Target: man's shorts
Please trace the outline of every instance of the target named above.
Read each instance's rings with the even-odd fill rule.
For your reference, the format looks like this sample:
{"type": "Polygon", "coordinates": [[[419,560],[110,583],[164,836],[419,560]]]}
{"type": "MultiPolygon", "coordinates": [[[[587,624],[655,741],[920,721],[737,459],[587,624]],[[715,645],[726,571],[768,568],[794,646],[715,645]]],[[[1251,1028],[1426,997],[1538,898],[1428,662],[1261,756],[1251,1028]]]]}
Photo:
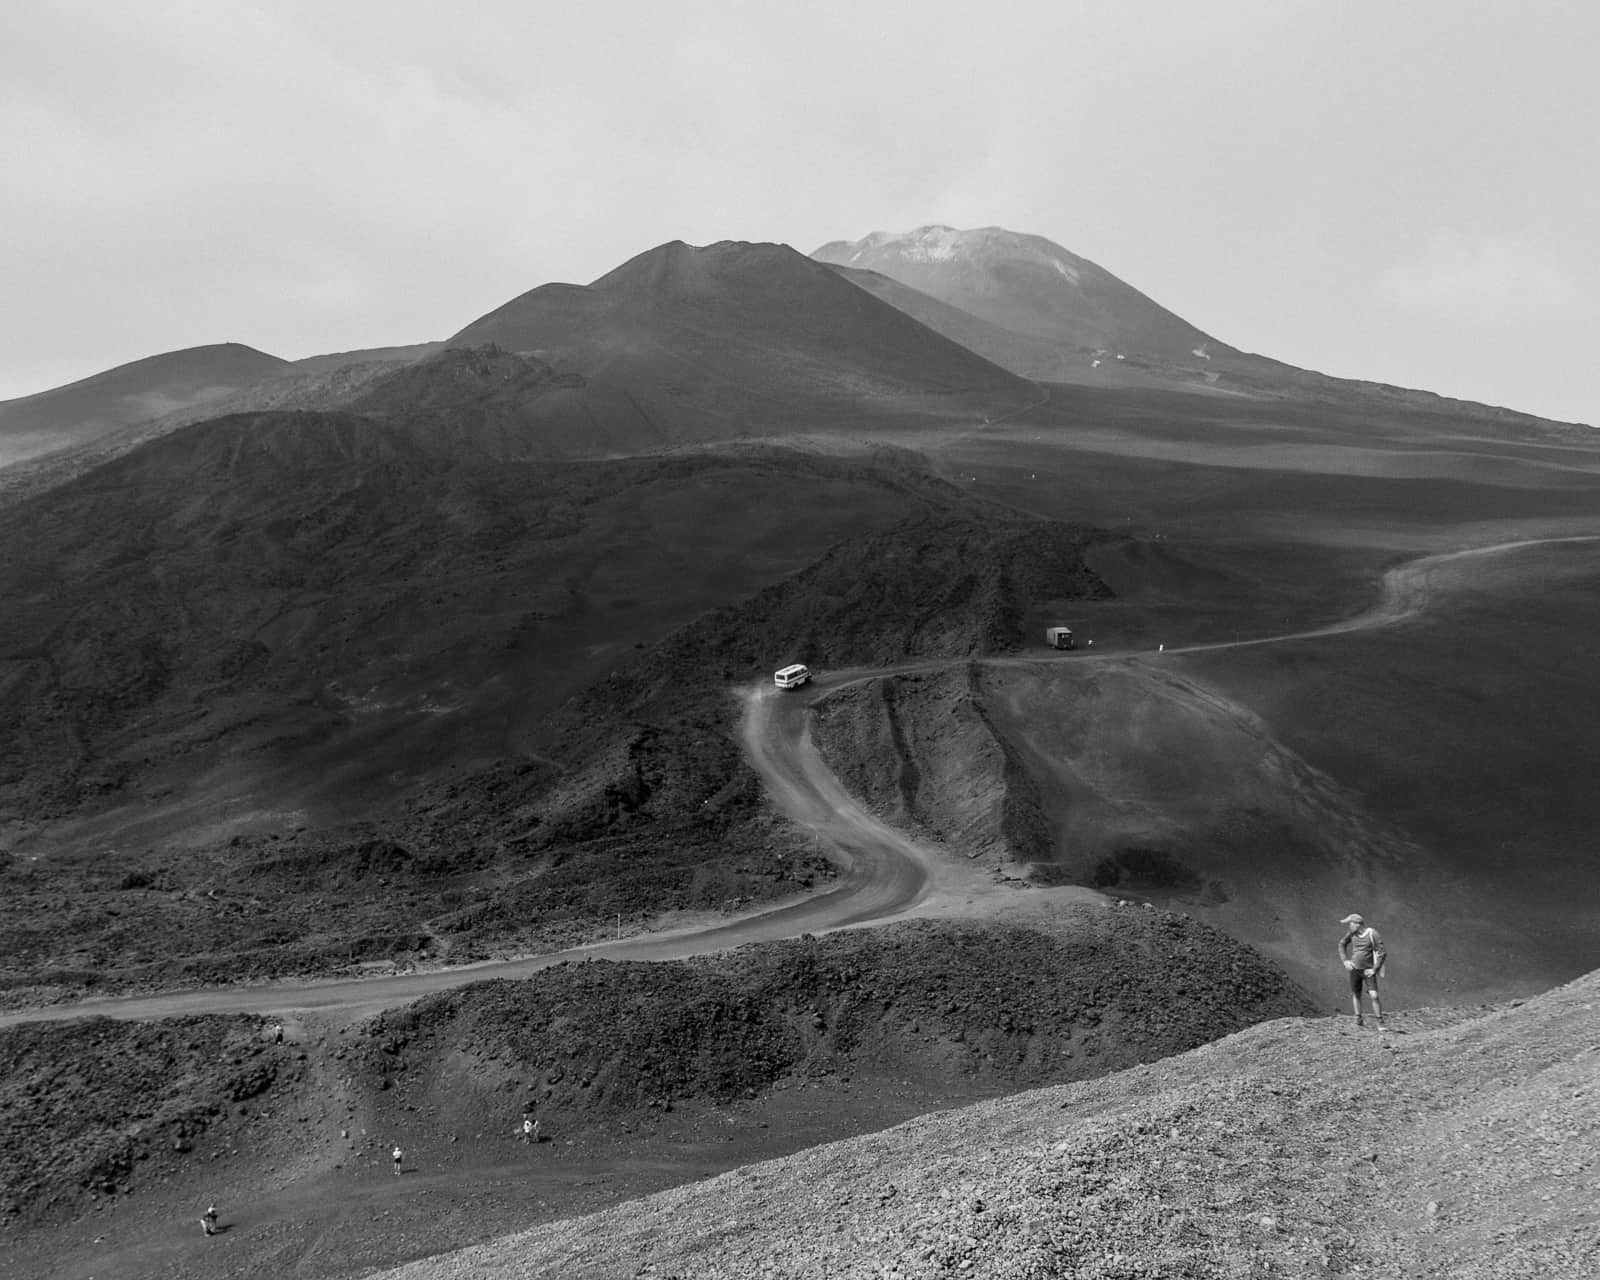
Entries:
{"type": "Polygon", "coordinates": [[[1347,970],[1351,993],[1359,996],[1363,991],[1364,987],[1369,986],[1372,990],[1377,990],[1377,979],[1375,974],[1369,977],[1361,968],[1347,970]]]}

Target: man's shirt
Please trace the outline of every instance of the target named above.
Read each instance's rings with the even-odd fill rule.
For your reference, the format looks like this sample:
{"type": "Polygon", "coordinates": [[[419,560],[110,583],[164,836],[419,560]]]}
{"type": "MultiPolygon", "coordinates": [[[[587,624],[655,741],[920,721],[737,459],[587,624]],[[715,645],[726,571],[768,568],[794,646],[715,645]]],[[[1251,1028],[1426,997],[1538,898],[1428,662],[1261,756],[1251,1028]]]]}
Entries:
{"type": "Polygon", "coordinates": [[[1358,970],[1379,969],[1387,956],[1379,935],[1375,928],[1369,927],[1346,936],[1340,947],[1358,970]]]}

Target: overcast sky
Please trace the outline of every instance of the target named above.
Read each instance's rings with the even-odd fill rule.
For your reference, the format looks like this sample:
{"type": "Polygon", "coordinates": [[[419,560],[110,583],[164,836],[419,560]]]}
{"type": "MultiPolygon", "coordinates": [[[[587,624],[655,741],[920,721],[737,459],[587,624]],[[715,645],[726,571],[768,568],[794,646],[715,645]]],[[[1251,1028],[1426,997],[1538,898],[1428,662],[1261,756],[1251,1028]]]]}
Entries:
{"type": "Polygon", "coordinates": [[[811,0],[807,3],[610,2],[287,0],[0,0],[0,398],[39,391],[148,354],[234,340],[286,357],[443,337],[517,293],[549,280],[587,281],[661,241],[779,240],[807,252],[828,240],[937,222],[1039,233],[1096,262],[1219,339],[1300,365],[1600,424],[1600,168],[1594,123],[1600,119],[1600,7],[1585,0],[1409,0],[1402,4],[1339,0],[1093,0],[811,0]]]}

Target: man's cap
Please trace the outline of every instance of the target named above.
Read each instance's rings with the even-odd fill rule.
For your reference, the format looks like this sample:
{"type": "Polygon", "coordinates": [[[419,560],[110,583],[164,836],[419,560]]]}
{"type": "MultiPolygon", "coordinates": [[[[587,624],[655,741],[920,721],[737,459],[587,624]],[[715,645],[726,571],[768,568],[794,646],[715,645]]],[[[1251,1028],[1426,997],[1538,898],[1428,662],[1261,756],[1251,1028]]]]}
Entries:
{"type": "Polygon", "coordinates": [[[1364,917],[1358,913],[1353,913],[1343,918],[1340,922],[1342,924],[1364,924],[1364,917]]]}

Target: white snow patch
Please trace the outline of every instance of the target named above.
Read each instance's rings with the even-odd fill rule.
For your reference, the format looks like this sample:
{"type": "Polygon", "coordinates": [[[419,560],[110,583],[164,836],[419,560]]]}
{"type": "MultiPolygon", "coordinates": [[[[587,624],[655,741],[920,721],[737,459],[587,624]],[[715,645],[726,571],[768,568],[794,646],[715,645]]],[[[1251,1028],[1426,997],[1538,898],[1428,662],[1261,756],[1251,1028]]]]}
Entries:
{"type": "Polygon", "coordinates": [[[1209,361],[1211,357],[1207,352],[1203,344],[1202,345],[1192,349],[1192,354],[1198,357],[1209,361]]]}
{"type": "Polygon", "coordinates": [[[1061,260],[1055,259],[1052,264],[1057,272],[1074,284],[1078,284],[1080,280],[1080,273],[1061,260]]]}
{"type": "Polygon", "coordinates": [[[1098,368],[1102,361],[1097,358],[1092,361],[1091,368],[1098,368]]]}

